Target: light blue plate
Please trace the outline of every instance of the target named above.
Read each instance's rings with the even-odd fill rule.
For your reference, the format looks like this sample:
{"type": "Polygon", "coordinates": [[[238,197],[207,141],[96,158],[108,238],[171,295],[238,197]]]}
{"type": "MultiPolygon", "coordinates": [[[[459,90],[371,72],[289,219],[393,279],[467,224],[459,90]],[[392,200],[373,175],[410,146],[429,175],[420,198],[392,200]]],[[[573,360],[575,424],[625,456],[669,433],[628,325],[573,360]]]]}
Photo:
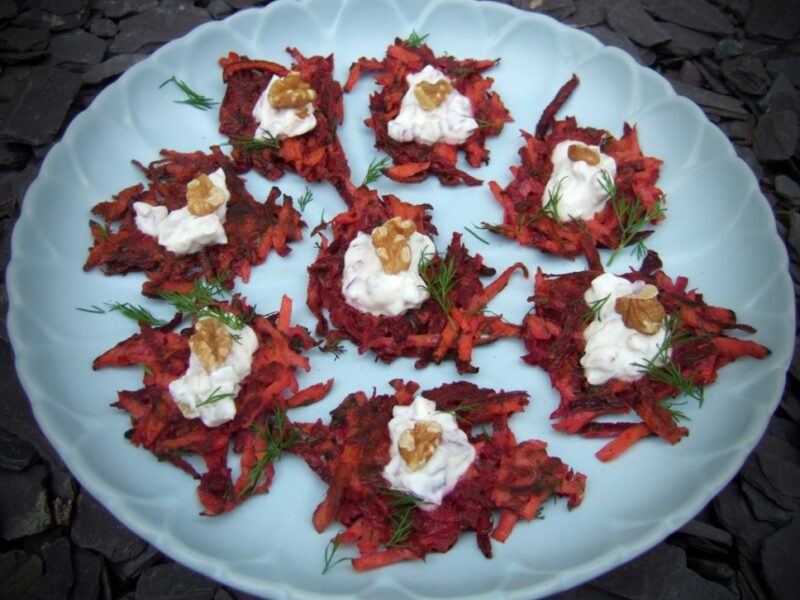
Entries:
{"type": "MultiPolygon", "coordinates": [[[[783,388],[794,335],[793,297],[785,250],[776,234],[773,216],[750,172],[718,129],[691,103],[676,96],[665,80],[587,35],[540,16],[489,2],[358,0],[340,2],[279,0],[266,8],[241,12],[226,21],[202,26],[129,70],[71,124],[62,141],[52,149],[27,195],[13,238],[13,256],[7,279],[10,302],[8,322],[20,377],[41,427],[82,484],[130,528],[169,555],[204,574],[247,591],[273,598],[363,597],[374,598],[532,598],[568,588],[623,563],[657,543],[699,511],[737,471],[762,434],[783,388]],[[511,423],[519,439],[546,439],[552,453],[588,475],[585,503],[569,514],[562,503],[546,505],[545,519],[519,524],[506,544],[494,543],[494,559],[485,560],[468,534],[448,553],[359,575],[344,562],[322,577],[323,552],[335,528],[318,535],[311,526],[312,511],[324,496],[325,487],[296,457],[280,461],[272,491],[219,518],[202,518],[192,478],[127,442],[128,415],[109,406],[119,390],[141,387],[139,369],[91,370],[92,359],[135,331],[123,317],[86,314],[75,309],[114,300],[142,303],[163,317],[167,308],[139,296],[142,276],[110,277],[81,271],[91,241],[87,224],[90,207],[142,178],[130,160],[153,161],[162,147],[189,152],[219,142],[216,111],[202,112],[172,101],[181,97],[176,87],[158,85],[174,75],[202,94],[221,100],[224,90],[216,60],[232,51],[289,64],[285,46],[296,46],[306,55],[334,53],[337,79],[344,81],[350,63],[361,56],[381,57],[395,36],[406,37],[416,29],[437,53],[503,60],[490,74],[517,122],[489,142],[492,163],[475,174],[506,185],[521,142],[517,128],[532,130],[545,106],[574,71],[583,81],[561,114],[575,114],[581,124],[604,128],[619,136],[624,121],[637,124],[644,153],[665,160],[660,185],[668,195],[668,217],[648,243],[661,254],[668,273],[686,275],[711,303],[735,308],[741,320],[760,329],[756,339],[773,349],[764,361],[744,360],[724,369],[702,408],[687,403],[691,435],[675,447],[651,438],[609,465],[593,457],[603,442],[560,435],[551,429],[548,416],[558,402],[544,374],[521,363],[522,343],[512,339],[476,350],[473,360],[482,370],[470,379],[486,387],[529,390],[532,406],[511,423]]],[[[328,400],[292,413],[294,420],[322,419],[347,393],[356,389],[386,391],[391,377],[412,378],[428,387],[459,378],[451,364],[415,371],[410,359],[383,366],[349,349],[340,360],[312,351],[313,371],[300,377],[303,387],[334,375],[336,383],[328,400]]],[[[434,180],[409,187],[380,179],[378,188],[413,202],[430,202],[443,247],[453,232],[483,221],[500,222],[502,212],[487,188],[443,188],[434,180]]],[[[272,254],[242,290],[264,313],[275,309],[283,292],[295,299],[295,319],[312,328],[314,321],[305,305],[306,267],[316,255],[312,240],[305,239],[286,260],[272,254]]],[[[363,124],[374,83],[366,76],[345,99],[347,120],[340,134],[357,182],[375,155],[373,134],[363,124]]],[[[487,234],[490,246],[465,233],[465,242],[499,270],[518,260],[552,273],[583,269],[585,265],[547,256],[487,234]]],[[[518,275],[489,308],[517,323],[530,308],[531,281],[518,275]]],[[[311,185],[315,200],[304,211],[311,226],[343,209],[342,202],[328,184],[311,185]]],[[[298,198],[306,183],[289,174],[279,184],[286,193],[298,198]]],[[[271,185],[252,174],[251,192],[263,199],[271,185]]],[[[634,260],[624,252],[613,267],[620,273],[634,260]]]]}

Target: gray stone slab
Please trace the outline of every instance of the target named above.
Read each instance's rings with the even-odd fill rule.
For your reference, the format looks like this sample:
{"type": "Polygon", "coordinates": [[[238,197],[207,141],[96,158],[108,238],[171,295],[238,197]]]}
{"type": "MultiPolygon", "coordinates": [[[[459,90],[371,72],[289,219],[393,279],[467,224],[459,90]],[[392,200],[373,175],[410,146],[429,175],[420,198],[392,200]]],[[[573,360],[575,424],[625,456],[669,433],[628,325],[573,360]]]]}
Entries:
{"type": "Polygon", "coordinates": [[[117,19],[132,14],[141,12],[158,5],[158,0],[93,0],[93,8],[99,11],[108,18],[117,19]]]}
{"type": "Polygon", "coordinates": [[[776,176],[774,186],[775,184],[775,190],[778,195],[790,201],[795,205],[800,199],[800,184],[786,175],[781,174],[781,175],[776,176]]]}
{"type": "Polygon", "coordinates": [[[791,599],[796,598],[797,590],[798,573],[800,573],[800,515],[796,515],[792,522],[765,540],[761,556],[766,583],[773,597],[777,599],[791,599]]]}
{"type": "Polygon", "coordinates": [[[705,579],[690,569],[684,568],[673,574],[668,581],[663,595],[657,597],[666,600],[690,600],[702,598],[704,600],[738,600],[737,596],[731,591],[719,584],[705,579]]]}
{"type": "Polygon", "coordinates": [[[678,24],[694,30],[717,35],[731,35],[735,31],[732,22],[720,9],[704,0],[643,0],[643,4],[646,10],[661,20],[678,24]]]}
{"type": "Polygon", "coordinates": [[[4,121],[0,125],[0,138],[36,146],[47,144],[54,140],[60,129],[69,108],[81,85],[81,76],[48,66],[40,66],[32,69],[29,77],[21,84],[21,88],[13,101],[4,121]]]}
{"type": "Polygon", "coordinates": [[[147,544],[123,525],[104,507],[87,493],[83,490],[78,497],[71,533],[72,542],[80,547],[98,552],[114,563],[132,559],[145,550],[147,544]]]}
{"type": "Polygon", "coordinates": [[[83,75],[82,79],[83,83],[91,85],[98,84],[119,75],[135,64],[146,58],[149,54],[139,53],[123,54],[114,56],[103,62],[91,68],[83,75]]]}
{"type": "Polygon", "coordinates": [[[724,558],[720,560],[715,560],[687,555],[687,566],[701,577],[707,580],[719,583],[727,587],[733,587],[735,582],[736,572],[728,563],[724,558]]]}
{"type": "Polygon", "coordinates": [[[752,142],[752,137],[755,126],[755,118],[750,118],[745,120],[728,120],[721,124],[720,127],[729,139],[749,144],[752,142]]]}
{"type": "Polygon", "coordinates": [[[621,34],[625,35],[640,46],[650,47],[658,45],[670,40],[671,36],[667,30],[662,27],[642,8],[640,0],[625,0],[609,9],[606,19],[611,28],[621,34]]]}
{"type": "Polygon", "coordinates": [[[760,160],[769,161],[779,161],[788,159],[794,154],[798,137],[798,116],[793,112],[785,110],[766,114],[759,118],[754,134],[754,151],[760,160]]]}
{"type": "Polygon", "coordinates": [[[215,592],[218,586],[215,582],[176,563],[170,563],[153,567],[144,572],[139,579],[136,588],[136,600],[172,600],[176,598],[183,600],[213,600],[215,592]]]}
{"type": "Polygon", "coordinates": [[[748,118],[749,113],[744,106],[741,101],[731,97],[693,86],[691,86],[679,81],[669,80],[676,92],[691,99],[704,108],[721,116],[730,118],[743,119],[748,118]]]}
{"type": "Polygon", "coordinates": [[[789,0],[756,0],[752,4],[745,23],[745,33],[754,36],[765,36],[785,40],[794,39],[800,32],[800,3],[789,0]]]}
{"type": "Polygon", "coordinates": [[[683,550],[670,545],[662,543],[652,549],[615,570],[592,581],[591,585],[607,592],[632,600],[644,600],[664,597],[670,578],[686,566],[686,556],[683,550]]]}
{"type": "Polygon", "coordinates": [[[648,66],[653,63],[655,59],[655,55],[652,51],[646,50],[642,50],[627,37],[601,25],[601,26],[586,28],[585,31],[593,35],[601,42],[606,45],[616,47],[626,52],[640,64],[644,64],[648,66]]]}
{"type": "Polygon", "coordinates": [[[800,56],[785,56],[773,59],[768,61],[766,65],[767,71],[773,75],[784,74],[794,86],[800,88],[800,56]]]}
{"type": "Polygon", "coordinates": [[[15,169],[23,166],[27,161],[30,156],[29,147],[27,145],[5,142],[0,142],[0,167],[15,169]]]}
{"type": "Polygon", "coordinates": [[[13,540],[45,531],[51,526],[52,520],[49,507],[46,486],[46,479],[48,475],[48,469],[43,465],[35,465],[21,472],[0,471],[0,539],[13,540]]]}
{"type": "Polygon", "coordinates": [[[738,484],[734,479],[713,501],[715,512],[722,527],[728,531],[734,536],[740,554],[749,560],[758,560],[763,541],[776,530],[774,526],[757,521],[750,510],[746,500],[739,488],[738,484]]]}
{"type": "Polygon", "coordinates": [[[50,38],[50,33],[48,30],[11,26],[0,31],[0,52],[9,53],[18,53],[41,52],[47,49],[50,38]]]}
{"type": "Polygon", "coordinates": [[[36,450],[31,444],[8,431],[0,427],[0,468],[9,471],[22,471],[32,464],[37,457],[36,450]]]}
{"type": "Polygon", "coordinates": [[[733,539],[730,533],[722,529],[695,519],[690,521],[679,530],[679,533],[705,539],[726,547],[730,547],[733,543],[733,539]]]}
{"type": "Polygon", "coordinates": [[[98,17],[91,20],[89,24],[89,31],[96,36],[103,38],[112,38],[118,33],[118,26],[113,20],[103,17],[98,17]]]}
{"type": "Polygon", "coordinates": [[[787,76],[780,72],[775,78],[768,92],[763,98],[759,100],[759,106],[766,112],[777,112],[783,110],[791,110],[800,117],[800,95],[787,76]]]}
{"type": "Polygon", "coordinates": [[[73,575],[74,581],[72,589],[70,591],[69,600],[82,600],[99,598],[101,589],[101,578],[103,570],[103,560],[101,556],[92,552],[79,548],[74,549],[73,564],[73,575]]]}
{"type": "Polygon", "coordinates": [[[746,94],[760,96],[765,94],[768,90],[771,83],[771,79],[765,68],[763,63],[759,58],[751,56],[740,56],[730,60],[723,60],[721,64],[722,73],[725,78],[733,87],[746,94]]]}
{"type": "Polygon", "coordinates": [[[26,599],[37,600],[50,600],[67,597],[73,584],[73,575],[70,542],[65,538],[59,538],[53,542],[43,546],[42,553],[45,564],[45,574],[27,590],[26,599]]]}
{"type": "Polygon", "coordinates": [[[216,20],[224,18],[232,13],[232,9],[228,3],[223,0],[212,0],[209,4],[207,8],[210,15],[216,20]]]}
{"type": "Polygon", "coordinates": [[[100,63],[104,58],[108,42],[96,36],[81,29],[54,35],[50,43],[48,50],[47,64],[64,68],[78,72],[83,72],[100,63]]]}
{"type": "Polygon", "coordinates": [[[111,44],[109,50],[113,53],[134,53],[152,44],[164,43],[180,37],[201,24],[212,20],[207,11],[201,8],[183,4],[177,7],[169,8],[159,6],[151,8],[139,14],[124,18],[119,24],[120,31],[111,44]]]}
{"type": "Polygon", "coordinates": [[[736,58],[744,53],[744,46],[740,41],[729,38],[725,38],[717,43],[714,49],[714,57],[718,60],[722,60],[736,58]]]}
{"type": "Polygon", "coordinates": [[[3,593],[8,594],[8,598],[20,597],[38,580],[42,577],[43,571],[42,561],[37,555],[20,550],[13,550],[0,554],[0,579],[3,593]]]}

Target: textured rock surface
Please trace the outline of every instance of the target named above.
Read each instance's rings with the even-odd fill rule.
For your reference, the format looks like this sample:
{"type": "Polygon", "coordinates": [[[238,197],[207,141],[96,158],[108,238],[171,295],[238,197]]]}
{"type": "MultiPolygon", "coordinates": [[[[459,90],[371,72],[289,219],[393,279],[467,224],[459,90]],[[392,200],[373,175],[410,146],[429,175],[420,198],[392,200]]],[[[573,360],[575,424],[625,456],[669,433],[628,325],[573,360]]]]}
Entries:
{"type": "MultiPolygon", "coordinates": [[[[257,0],[0,0],[0,225],[0,538],[0,597],[84,600],[90,598],[137,600],[172,599],[250,600],[251,596],[217,584],[178,565],[126,529],[81,489],[38,429],[14,373],[5,325],[7,298],[3,275],[10,256],[10,233],[28,187],[53,141],[58,139],[71,119],[115,78],[158,47],[205,22],[266,2],[257,0]]],[[[518,8],[543,12],[579,27],[667,77],[677,92],[696,102],[732,141],[737,154],[752,168],[775,215],[777,232],[785,239],[796,293],[800,288],[800,152],[798,141],[800,69],[800,3],[783,0],[506,0],[518,8]]],[[[795,600],[800,536],[800,354],[795,352],[784,396],[764,438],[737,476],[699,515],[652,550],[600,578],[557,596],[558,600],[681,599],[795,600]]]]}

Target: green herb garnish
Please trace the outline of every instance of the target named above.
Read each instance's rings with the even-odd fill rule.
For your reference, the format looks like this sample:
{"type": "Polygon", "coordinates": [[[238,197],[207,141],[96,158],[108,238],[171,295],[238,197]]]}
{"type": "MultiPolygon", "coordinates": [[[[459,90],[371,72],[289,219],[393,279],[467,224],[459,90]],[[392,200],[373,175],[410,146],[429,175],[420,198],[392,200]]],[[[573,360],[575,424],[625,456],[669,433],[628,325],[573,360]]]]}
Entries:
{"type": "MultiPolygon", "coordinates": [[[[680,314],[675,313],[664,320],[665,337],[654,357],[643,362],[633,364],[644,374],[654,380],[678,389],[679,393],[694,398],[702,408],[704,401],[704,386],[696,384],[693,379],[683,376],[680,368],[669,356],[670,349],[679,343],[685,343],[694,338],[685,334],[678,334],[677,329],[680,314]]],[[[662,406],[680,418],[687,418],[684,414],[673,409],[674,404],[666,404],[662,402],[662,406]]]]}
{"type": "Polygon", "coordinates": [[[285,412],[282,408],[276,408],[272,417],[272,423],[258,424],[256,428],[256,433],[266,444],[263,455],[255,464],[248,475],[246,485],[238,495],[240,498],[251,493],[257,486],[263,475],[264,471],[269,464],[280,459],[283,452],[289,449],[300,441],[299,431],[294,427],[286,427],[285,412]]]}
{"type": "MultiPolygon", "coordinates": [[[[465,225],[464,229],[471,234],[476,238],[483,243],[490,246],[490,242],[489,242],[479,235],[469,227],[465,225]]],[[[475,228],[479,229],[480,227],[473,225],[475,228]]]]}
{"type": "Polygon", "coordinates": [[[110,240],[111,232],[110,228],[109,228],[108,224],[99,222],[100,221],[92,220],[90,221],[95,224],[98,228],[100,233],[106,240],[110,240]]]}
{"type": "Polygon", "coordinates": [[[332,568],[338,564],[347,560],[352,560],[352,557],[340,557],[334,561],[334,557],[340,546],[340,544],[333,541],[328,543],[325,549],[324,556],[325,563],[322,572],[323,576],[332,568]]]}
{"type": "Polygon", "coordinates": [[[298,197],[298,204],[300,208],[301,212],[303,212],[305,208],[309,203],[313,201],[313,195],[307,185],[302,196],[298,197]]]}
{"type": "Polygon", "coordinates": [[[220,388],[218,385],[209,395],[206,399],[196,404],[197,408],[208,405],[213,404],[225,399],[234,397],[233,393],[219,393],[220,388]]]}
{"type": "Polygon", "coordinates": [[[541,209],[541,214],[548,216],[554,220],[560,222],[558,215],[558,206],[563,197],[563,193],[561,187],[565,178],[559,180],[554,188],[548,191],[548,195],[546,200],[541,209]]]}
{"type": "Polygon", "coordinates": [[[389,515],[389,520],[392,526],[392,534],[390,538],[384,545],[386,547],[402,547],[410,536],[414,528],[413,513],[414,509],[423,501],[412,495],[403,493],[390,489],[384,492],[392,496],[389,505],[392,511],[389,515]]]}
{"type": "Polygon", "coordinates": [[[610,298],[612,294],[610,293],[604,297],[593,302],[589,303],[589,309],[583,315],[583,319],[586,321],[591,321],[595,319],[601,322],[601,313],[603,308],[610,298]]]}
{"type": "Polygon", "coordinates": [[[76,309],[80,311],[95,314],[104,314],[112,312],[118,312],[130,319],[156,327],[166,325],[168,321],[156,318],[151,312],[140,305],[134,305],[128,302],[123,303],[117,302],[112,303],[106,303],[107,309],[104,309],[96,305],[92,305],[88,308],[77,307],[76,309]]]}
{"type": "Polygon", "coordinates": [[[173,83],[187,96],[186,99],[180,100],[176,100],[173,102],[187,104],[201,110],[208,110],[218,103],[210,98],[201,95],[193,90],[184,82],[173,76],[164,82],[159,86],[159,90],[169,83],[173,83]]]}
{"type": "Polygon", "coordinates": [[[227,311],[216,306],[218,299],[225,299],[230,297],[230,291],[225,287],[224,282],[229,276],[224,273],[206,282],[198,279],[190,292],[185,293],[166,291],[160,293],[161,297],[168,302],[179,312],[188,316],[194,316],[198,318],[211,317],[215,318],[231,329],[238,330],[243,329],[250,319],[227,311]]]}
{"type": "Polygon", "coordinates": [[[387,166],[390,160],[390,156],[386,156],[379,160],[376,157],[371,161],[366,174],[362,182],[361,186],[367,186],[376,181],[382,176],[381,169],[387,166]]]}
{"type": "Polygon", "coordinates": [[[425,34],[421,36],[413,30],[408,38],[405,41],[406,46],[410,48],[418,48],[422,45],[429,34],[425,34]]]}
{"type": "MultiPolygon", "coordinates": [[[[632,202],[628,202],[617,194],[617,188],[608,171],[602,170],[600,184],[605,194],[609,197],[613,211],[621,227],[621,236],[620,243],[608,260],[607,266],[611,264],[621,250],[630,244],[633,240],[646,225],[664,214],[666,210],[663,206],[663,197],[657,199],[655,205],[647,209],[644,214],[640,216],[641,200],[638,196],[632,202]]],[[[634,247],[634,254],[639,259],[643,258],[648,250],[643,240],[639,240],[634,247]]]]}
{"type": "Polygon", "coordinates": [[[281,144],[280,140],[274,136],[269,132],[265,130],[261,130],[267,138],[259,138],[239,136],[235,136],[231,138],[231,144],[241,151],[251,152],[255,152],[267,149],[276,150],[280,148],[281,144]]]}
{"type": "Polygon", "coordinates": [[[455,278],[456,272],[454,257],[451,256],[446,260],[434,253],[433,255],[423,254],[419,262],[418,271],[430,296],[438,303],[450,322],[454,326],[450,313],[454,303],[451,293],[455,286],[456,282],[455,278]]]}

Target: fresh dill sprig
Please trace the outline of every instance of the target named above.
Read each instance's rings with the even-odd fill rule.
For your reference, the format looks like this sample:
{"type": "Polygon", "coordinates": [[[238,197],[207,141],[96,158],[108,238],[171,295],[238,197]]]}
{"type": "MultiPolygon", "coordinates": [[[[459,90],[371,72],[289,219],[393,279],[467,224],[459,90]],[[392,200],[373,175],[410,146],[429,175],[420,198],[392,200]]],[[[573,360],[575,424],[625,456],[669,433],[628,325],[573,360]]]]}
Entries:
{"type": "Polygon", "coordinates": [[[314,200],[313,195],[310,189],[306,186],[305,190],[302,196],[298,197],[298,203],[301,212],[304,212],[305,207],[314,200]]]}
{"type": "MultiPolygon", "coordinates": [[[[633,364],[644,374],[654,380],[668,385],[677,389],[681,395],[685,395],[694,398],[702,408],[704,401],[704,385],[696,384],[692,378],[683,376],[680,368],[670,357],[670,350],[678,343],[684,343],[693,338],[677,332],[677,328],[679,320],[679,313],[674,313],[664,320],[665,336],[655,355],[652,359],[646,359],[642,362],[633,364]]],[[[662,405],[673,414],[670,406],[662,405]]],[[[682,417],[687,418],[684,414],[677,411],[682,417]]]]}
{"type": "Polygon", "coordinates": [[[172,76],[161,84],[159,90],[169,83],[173,83],[187,96],[186,99],[180,100],[176,100],[173,102],[187,104],[201,110],[208,110],[218,103],[210,98],[201,95],[193,90],[183,81],[179,80],[174,76],[172,76]]]}
{"type": "Polygon", "coordinates": [[[563,197],[563,193],[561,187],[565,178],[561,178],[557,183],[555,187],[549,191],[546,201],[542,206],[541,211],[542,214],[548,216],[554,220],[560,222],[558,215],[558,206],[563,197]]]}
{"type": "Polygon", "coordinates": [[[469,413],[474,410],[481,406],[481,403],[475,402],[470,403],[465,401],[462,401],[456,406],[452,408],[438,408],[436,412],[448,414],[452,415],[453,417],[457,417],[462,416],[462,413],[469,413]]]}
{"type": "Polygon", "coordinates": [[[230,291],[224,286],[224,281],[229,277],[224,273],[208,281],[197,280],[191,291],[185,293],[168,291],[160,292],[161,297],[172,305],[179,312],[188,316],[195,316],[199,318],[208,317],[215,318],[231,329],[240,330],[248,323],[249,319],[243,316],[234,314],[218,307],[216,303],[218,299],[226,299],[230,297],[230,291]]]}
{"type": "Polygon", "coordinates": [[[219,393],[220,388],[218,385],[209,395],[206,399],[196,404],[197,408],[208,405],[213,404],[228,398],[233,398],[234,395],[231,393],[219,393]]]}
{"type": "Polygon", "coordinates": [[[449,257],[449,259],[439,258],[437,262],[433,262],[438,255],[434,253],[433,255],[423,254],[419,261],[418,270],[420,276],[425,284],[425,288],[433,299],[438,303],[452,325],[453,323],[450,313],[454,303],[451,293],[455,286],[456,282],[455,278],[456,272],[454,257],[449,257]]]}
{"type": "Polygon", "coordinates": [[[330,353],[334,355],[334,360],[338,360],[346,351],[345,347],[335,339],[327,338],[327,337],[319,342],[318,347],[321,352],[330,353]]]}
{"type": "Polygon", "coordinates": [[[353,559],[350,557],[340,557],[334,561],[334,557],[340,546],[340,544],[333,541],[330,541],[326,547],[324,553],[324,559],[325,563],[321,574],[325,575],[333,567],[342,562],[353,559]]]}
{"type": "MultiPolygon", "coordinates": [[[[643,215],[639,215],[642,200],[637,196],[632,202],[628,202],[622,197],[618,195],[616,185],[607,170],[602,170],[600,184],[605,194],[609,197],[613,211],[621,227],[621,234],[620,243],[610,256],[606,266],[610,266],[620,251],[631,243],[643,228],[649,223],[663,215],[666,210],[663,206],[663,198],[657,199],[655,205],[648,208],[643,215]]],[[[634,254],[640,259],[648,252],[644,240],[639,240],[634,247],[634,254]]]]}
{"type": "Polygon", "coordinates": [[[151,312],[140,305],[134,305],[128,302],[115,302],[111,303],[105,303],[108,308],[104,309],[94,304],[89,308],[76,307],[78,311],[96,314],[104,314],[113,312],[117,312],[130,319],[156,327],[166,325],[168,321],[156,318],[151,312]]]}
{"type": "MultiPolygon", "coordinates": [[[[464,225],[464,229],[471,234],[476,238],[483,243],[490,246],[490,242],[485,239],[479,235],[469,227],[464,225]]],[[[478,229],[481,227],[474,225],[473,226],[478,229]]]]}
{"type": "Polygon", "coordinates": [[[583,315],[583,319],[586,321],[591,321],[595,319],[601,322],[601,317],[602,309],[611,297],[611,293],[602,298],[589,303],[589,308],[583,315]]]}
{"type": "Polygon", "coordinates": [[[411,535],[414,527],[413,512],[422,501],[422,500],[412,495],[389,489],[384,492],[393,497],[388,503],[392,511],[389,515],[389,520],[392,526],[392,534],[390,538],[384,545],[386,548],[395,547],[402,547],[411,535]]]}
{"type": "Polygon", "coordinates": [[[390,156],[386,156],[379,160],[376,156],[372,161],[371,161],[361,185],[363,186],[367,186],[376,181],[382,176],[381,169],[387,166],[390,160],[390,156]]]}
{"type": "Polygon", "coordinates": [[[106,240],[110,240],[111,231],[107,223],[102,223],[96,220],[91,220],[91,222],[97,225],[99,229],[100,233],[106,240]]]}
{"type": "Polygon", "coordinates": [[[273,414],[271,426],[267,423],[257,426],[257,434],[266,444],[263,455],[255,464],[249,474],[245,486],[237,496],[241,497],[251,493],[257,486],[262,477],[267,465],[280,459],[284,451],[288,450],[300,441],[300,434],[295,427],[286,427],[285,411],[278,407],[273,414]]]}
{"type": "Polygon", "coordinates": [[[276,150],[280,148],[281,144],[280,140],[269,132],[265,130],[261,130],[267,138],[260,138],[240,136],[235,136],[231,137],[231,144],[239,150],[249,152],[255,152],[266,149],[271,149],[276,150]]]}
{"type": "Polygon", "coordinates": [[[425,34],[421,36],[413,29],[412,32],[408,38],[405,41],[406,46],[410,48],[419,48],[424,42],[426,38],[428,38],[429,34],[425,34]]]}

